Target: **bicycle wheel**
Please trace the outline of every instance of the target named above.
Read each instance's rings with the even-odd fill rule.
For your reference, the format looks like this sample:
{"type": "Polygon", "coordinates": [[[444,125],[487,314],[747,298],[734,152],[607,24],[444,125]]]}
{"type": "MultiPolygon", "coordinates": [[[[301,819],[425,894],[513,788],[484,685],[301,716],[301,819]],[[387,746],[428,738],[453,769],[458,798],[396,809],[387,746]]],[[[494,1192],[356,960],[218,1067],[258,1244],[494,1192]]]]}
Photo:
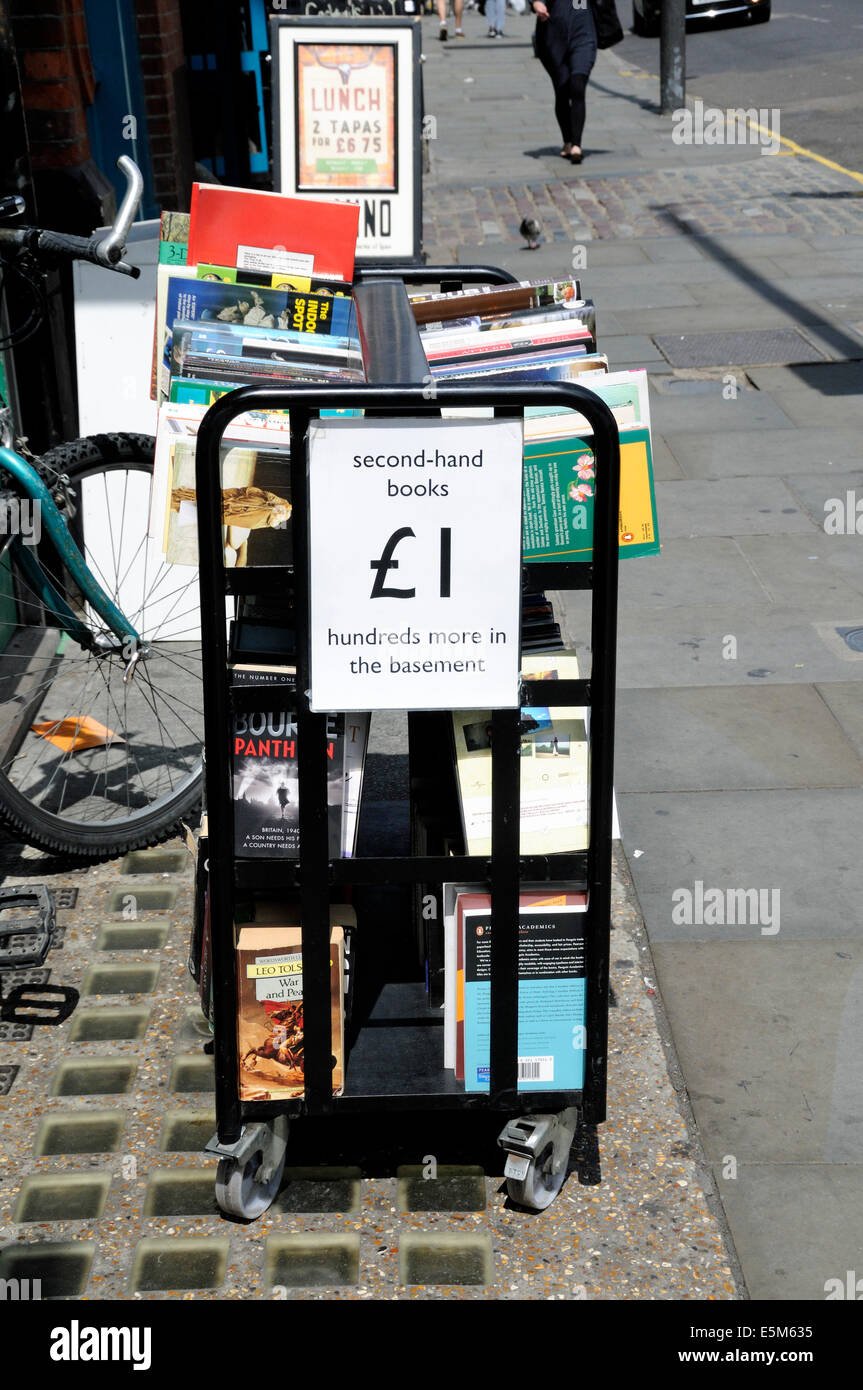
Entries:
{"type": "MultiPolygon", "coordinates": [[[[113,636],[101,651],[86,650],[63,630],[61,618],[38,594],[16,547],[7,543],[0,556],[0,821],[27,844],[97,860],[164,840],[193,815],[200,802],[203,719],[197,568],[167,565],[159,541],[147,537],[154,440],[146,435],[110,434],[59,445],[39,459],[39,471],[67,513],[67,523],[93,575],[146,642],[130,680],[113,636]]],[[[53,547],[43,539],[35,554],[57,593],[97,637],[107,631],[74,584],[53,547]]]]}

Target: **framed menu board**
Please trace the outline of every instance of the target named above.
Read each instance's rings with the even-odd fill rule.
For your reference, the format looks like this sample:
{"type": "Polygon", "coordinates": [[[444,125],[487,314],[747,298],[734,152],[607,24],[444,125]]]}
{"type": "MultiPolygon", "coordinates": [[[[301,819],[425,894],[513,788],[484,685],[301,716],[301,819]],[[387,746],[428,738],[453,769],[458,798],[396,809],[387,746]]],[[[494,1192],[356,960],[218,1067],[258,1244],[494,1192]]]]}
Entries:
{"type": "Polygon", "coordinates": [[[272,18],[272,49],[274,65],[274,175],[278,191],[299,196],[356,202],[360,207],[357,262],[419,261],[421,246],[422,208],[420,140],[421,124],[420,32],[418,23],[412,19],[345,15],[334,17],[283,16],[272,18]]]}

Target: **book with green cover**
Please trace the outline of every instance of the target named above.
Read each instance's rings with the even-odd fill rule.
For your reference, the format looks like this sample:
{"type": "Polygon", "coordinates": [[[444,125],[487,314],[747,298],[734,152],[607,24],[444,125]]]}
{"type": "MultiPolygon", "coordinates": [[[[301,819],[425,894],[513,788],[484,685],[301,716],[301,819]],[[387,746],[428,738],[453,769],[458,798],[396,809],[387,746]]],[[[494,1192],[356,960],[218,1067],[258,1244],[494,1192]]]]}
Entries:
{"type": "MultiPolygon", "coordinates": [[[[525,561],[579,562],[591,561],[595,483],[595,459],[590,432],[577,436],[525,441],[523,495],[523,554],[525,561]]],[[[620,427],[621,484],[619,514],[619,552],[621,557],[657,554],[660,550],[657,521],[650,432],[642,424],[620,427]]]]}

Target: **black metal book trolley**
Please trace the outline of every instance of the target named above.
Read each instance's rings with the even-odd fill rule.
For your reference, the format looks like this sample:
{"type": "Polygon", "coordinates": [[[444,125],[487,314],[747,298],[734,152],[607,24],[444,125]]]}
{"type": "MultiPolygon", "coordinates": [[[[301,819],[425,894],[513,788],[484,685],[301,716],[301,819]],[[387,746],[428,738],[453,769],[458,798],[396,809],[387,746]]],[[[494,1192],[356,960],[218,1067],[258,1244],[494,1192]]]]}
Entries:
{"type": "MultiPolygon", "coordinates": [[[[200,563],[217,1133],[206,1149],[220,1158],[216,1189],[219,1206],[232,1216],[253,1220],[265,1211],[278,1192],[285,1163],[289,1117],[434,1111],[451,1124],[459,1112],[492,1110],[506,1119],[499,1141],[505,1151],[509,1197],[525,1207],[548,1207],[565,1180],[576,1130],[595,1157],[592,1181],[599,1181],[595,1126],[605,1118],[606,1094],[619,476],[618,430],[608,406],[589,390],[570,383],[436,386],[434,393],[404,281],[505,282],[513,277],[487,267],[425,269],[362,275],[355,291],[368,383],[355,386],[245,386],[214,403],[200,426],[196,461],[200,563]],[[309,710],[310,670],[307,430],[321,409],[362,408],[366,416],[439,418],[442,407],[493,407],[495,417],[522,418],[526,406],[546,404],[576,408],[592,425],[597,462],[592,563],[536,563],[523,566],[522,588],[591,589],[591,668],[589,678],[555,683],[555,705],[589,707],[589,848],[568,854],[520,855],[519,779],[520,709],[492,711],[492,834],[490,855],[330,858],[327,822],[326,715],[309,710]],[[439,1050],[439,1068],[430,1080],[427,1068],[419,1087],[405,1087],[404,1018],[378,1021],[364,1039],[362,1022],[354,1044],[367,1060],[356,1076],[346,1055],[343,1094],[333,1096],[329,903],[332,891],[347,885],[417,885],[456,880],[488,885],[492,911],[490,1090],[470,1092],[443,1067],[443,1011],[427,1001],[416,1006],[426,1035],[439,1050]],[[224,600],[231,595],[291,596],[295,624],[297,679],[289,700],[296,709],[300,859],[235,861],[229,737],[232,712],[250,693],[230,688],[224,600]],[[519,884],[563,881],[586,894],[586,1057],[582,1091],[517,1089],[519,884]],[[299,895],[302,937],[305,1089],[302,1098],[285,1101],[240,1101],[238,1076],[236,902],[257,883],[299,895]],[[250,569],[225,568],[222,538],[219,450],[223,430],[243,410],[290,409],[293,566],[250,569]]],[[[547,683],[522,681],[521,706],[542,705],[548,701],[547,683]]],[[[376,924],[360,922],[355,950],[361,953],[376,924]]]]}

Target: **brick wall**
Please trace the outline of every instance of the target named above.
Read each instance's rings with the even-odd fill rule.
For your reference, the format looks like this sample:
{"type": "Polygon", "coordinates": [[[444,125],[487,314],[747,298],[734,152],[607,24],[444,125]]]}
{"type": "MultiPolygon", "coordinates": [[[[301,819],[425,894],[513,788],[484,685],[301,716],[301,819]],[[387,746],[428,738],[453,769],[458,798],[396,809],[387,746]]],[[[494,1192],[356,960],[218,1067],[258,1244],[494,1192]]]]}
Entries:
{"type": "Polygon", "coordinates": [[[86,25],[82,0],[13,0],[10,8],[21,77],[22,100],[26,117],[33,173],[82,165],[91,155],[85,113],[94,98],[94,76],[87,43],[86,25]]]}
{"type": "Polygon", "coordinates": [[[135,4],[155,194],[157,201],[165,208],[183,210],[188,209],[192,172],[191,144],[185,79],[185,62],[179,0],[135,0],[135,4]]]}

